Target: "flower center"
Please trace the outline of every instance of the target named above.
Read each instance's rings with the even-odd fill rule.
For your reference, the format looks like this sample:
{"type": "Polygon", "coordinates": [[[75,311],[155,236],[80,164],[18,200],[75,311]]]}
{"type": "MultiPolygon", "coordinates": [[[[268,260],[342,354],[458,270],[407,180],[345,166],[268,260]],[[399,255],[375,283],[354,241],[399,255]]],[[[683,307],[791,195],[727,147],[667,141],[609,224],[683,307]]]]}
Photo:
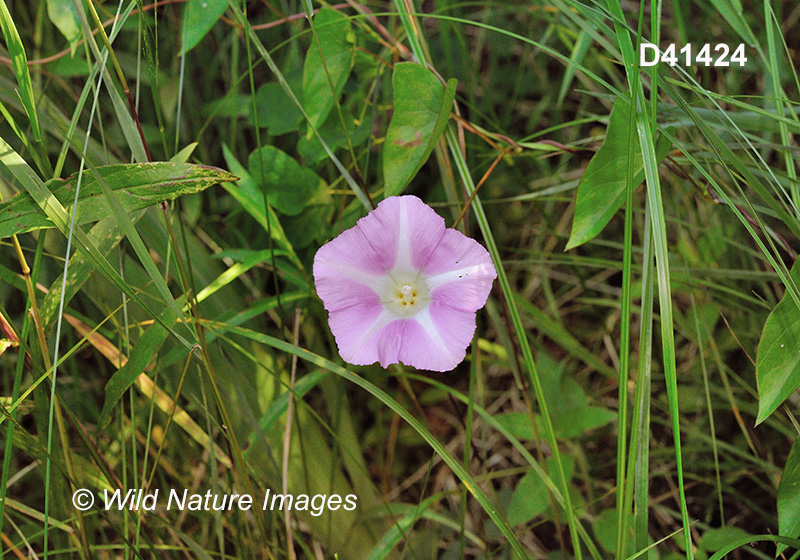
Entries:
{"type": "Polygon", "coordinates": [[[399,278],[395,277],[388,288],[388,292],[382,302],[387,308],[401,318],[407,318],[415,314],[426,307],[430,300],[430,292],[424,279],[417,274],[407,277],[403,275],[399,278]]]}

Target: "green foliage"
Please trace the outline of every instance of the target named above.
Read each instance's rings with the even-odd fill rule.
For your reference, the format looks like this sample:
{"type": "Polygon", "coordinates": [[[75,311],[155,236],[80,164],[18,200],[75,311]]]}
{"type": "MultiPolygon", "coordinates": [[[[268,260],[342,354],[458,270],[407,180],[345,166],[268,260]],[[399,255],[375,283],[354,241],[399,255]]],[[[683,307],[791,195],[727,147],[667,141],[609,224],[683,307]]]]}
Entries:
{"type": "Polygon", "coordinates": [[[228,167],[240,177],[236,184],[223,182],[223,186],[243,208],[247,212],[261,225],[278,247],[285,250],[292,256],[292,261],[297,265],[301,265],[286,234],[272,207],[266,205],[267,199],[262,192],[257,189],[249,173],[234,156],[227,147],[223,145],[223,153],[228,167]]]}
{"type": "Polygon", "coordinates": [[[757,45],[758,41],[749,26],[744,16],[741,0],[711,0],[711,3],[714,7],[717,13],[721,15],[731,27],[735,30],[739,37],[752,47],[757,45]]]}
{"type": "MultiPolygon", "coordinates": [[[[546,397],[557,433],[560,438],[574,438],[589,430],[608,424],[616,418],[616,413],[601,407],[590,406],[585,392],[575,380],[564,376],[563,364],[558,364],[545,354],[539,354],[536,362],[540,364],[543,390],[546,397]]],[[[497,418],[512,434],[521,439],[528,440],[535,440],[535,432],[529,416],[519,413],[508,413],[497,418]]],[[[542,421],[535,415],[534,421],[538,424],[542,421]]]]}
{"type": "MultiPolygon", "coordinates": [[[[800,437],[793,444],[784,468],[777,494],[777,506],[779,525],[779,535],[795,538],[800,537],[800,437]]],[[[780,546],[778,552],[780,553],[786,547],[780,546]]]]}
{"type": "Polygon", "coordinates": [[[228,0],[188,0],[183,16],[181,51],[181,55],[185,56],[192,49],[205,37],[214,25],[226,11],[228,4],[228,0]]]}
{"type": "Polygon", "coordinates": [[[401,193],[428,159],[448,122],[456,88],[456,81],[452,79],[444,86],[426,69],[416,63],[402,63],[395,65],[392,80],[394,114],[386,134],[385,145],[383,152],[383,170],[386,196],[393,196],[401,193]]]}
{"type": "MultiPolygon", "coordinates": [[[[316,35],[306,55],[303,76],[303,99],[310,126],[317,127],[323,123],[333,108],[343,88],[353,66],[355,50],[355,42],[350,23],[347,17],[339,11],[323,7],[314,18],[316,35]]],[[[307,136],[313,135],[310,130],[307,136]]]]}
{"type": "Polygon", "coordinates": [[[249,172],[254,181],[255,188],[263,192],[272,206],[281,213],[291,216],[295,216],[301,213],[309,201],[320,189],[325,190],[325,183],[311,170],[301,166],[292,158],[280,150],[271,146],[263,146],[250,154],[249,159],[249,172]]]}
{"type": "Polygon", "coordinates": [[[19,97],[33,132],[34,139],[41,143],[42,135],[38,117],[31,78],[27,63],[27,55],[15,23],[4,0],[0,0],[0,28],[3,34],[19,89],[19,97]]]}
{"type": "MultiPolygon", "coordinates": [[[[763,422],[790,395],[800,386],[800,307],[788,291],[769,316],[765,324],[758,347],[756,366],[759,400],[757,423],[763,422]]],[[[800,283],[800,266],[795,265],[791,272],[793,282],[800,283]]]]}
{"type": "Polygon", "coordinates": [[[47,9],[49,18],[67,40],[69,42],[71,55],[74,55],[81,35],[80,24],[72,0],[47,0],[47,9]]]}
{"type": "Polygon", "coordinates": [[[348,142],[354,147],[360,146],[368,139],[370,130],[368,121],[358,125],[352,120],[347,123],[347,128],[343,129],[337,118],[330,117],[318,130],[321,139],[316,136],[309,137],[305,136],[299,139],[297,146],[298,154],[306,160],[311,166],[317,166],[328,159],[328,155],[322,143],[323,141],[330,150],[339,151],[348,146],[348,142]]]}
{"type": "MultiPolygon", "coordinates": [[[[630,135],[630,104],[622,99],[618,99],[615,103],[610,116],[605,141],[590,162],[580,181],[577,192],[571,234],[564,250],[569,250],[590,241],[600,233],[624,203],[627,188],[636,188],[644,180],[644,171],[641,151],[630,145],[631,141],[636,142],[635,137],[630,135]],[[633,178],[629,186],[628,180],[628,165],[632,166],[633,178]]],[[[666,156],[672,144],[665,136],[660,136],[656,148],[656,160],[660,163],[666,156]]]]}
{"type": "MultiPolygon", "coordinates": [[[[259,87],[255,97],[255,102],[257,109],[257,120],[259,126],[268,128],[269,133],[276,136],[299,130],[304,116],[276,82],[269,82],[259,87]]],[[[234,105],[245,114],[251,114],[247,106],[234,101],[234,105]]]]}
{"type": "Polygon", "coordinates": [[[723,547],[732,541],[740,539],[745,539],[752,536],[748,532],[741,528],[733,526],[716,529],[711,529],[705,532],[697,545],[702,549],[708,552],[715,552],[723,547]]]}
{"type": "MultiPolygon", "coordinates": [[[[236,181],[236,176],[217,168],[190,164],[160,162],[143,164],[121,164],[95,168],[100,178],[107,183],[125,212],[133,212],[188,194],[199,192],[215,184],[225,181],[236,181]]],[[[66,179],[58,179],[47,182],[46,186],[70,214],[78,184],[80,188],[75,223],[79,225],[100,220],[111,213],[109,200],[104,196],[98,176],[91,170],[80,174],[76,173],[66,179]]],[[[54,227],[53,222],[41,209],[27,191],[22,191],[7,201],[0,203],[0,237],[7,237],[41,228],[54,227]]]]}
{"type": "MultiPolygon", "coordinates": [[[[538,473],[531,469],[521,478],[511,498],[507,513],[509,525],[515,527],[529,522],[546,511],[550,505],[547,488],[538,473]]],[[[563,467],[567,480],[571,480],[574,470],[574,462],[570,456],[565,456],[563,467]]],[[[546,461],[546,470],[552,473],[556,467],[555,461],[551,458],[546,461]]],[[[547,517],[553,517],[551,512],[547,517]]]]}
{"type": "Polygon", "coordinates": [[[0,72],[0,512],[3,556],[258,558],[593,558],[719,558],[735,549],[761,559],[798,544],[797,329],[800,277],[791,268],[800,235],[795,141],[800,125],[792,9],[781,3],[758,4],[729,0],[667,2],[653,10],[617,1],[532,5],[397,1],[368,7],[246,2],[124,3],[117,24],[97,29],[117,13],[110,3],[48,0],[0,4],[8,61],[0,72]],[[313,283],[314,253],[387,196],[417,194],[447,221],[485,246],[499,273],[466,361],[449,374],[343,364],[313,283]],[[177,489],[213,493],[355,495],[354,511],[184,511],[76,511],[69,493],[79,487],[177,489]],[[639,42],[746,45],[746,66],[637,67],[639,42]],[[81,168],[81,189],[73,224],[72,207],[81,168]]]}
{"type": "Polygon", "coordinates": [[[171,308],[167,308],[161,315],[158,322],[150,327],[140,338],[128,360],[108,381],[105,386],[105,399],[98,420],[98,425],[102,428],[106,427],[112,419],[114,408],[125,393],[139,376],[145,370],[155,354],[165,342],[169,334],[168,329],[174,326],[178,318],[171,308]]]}

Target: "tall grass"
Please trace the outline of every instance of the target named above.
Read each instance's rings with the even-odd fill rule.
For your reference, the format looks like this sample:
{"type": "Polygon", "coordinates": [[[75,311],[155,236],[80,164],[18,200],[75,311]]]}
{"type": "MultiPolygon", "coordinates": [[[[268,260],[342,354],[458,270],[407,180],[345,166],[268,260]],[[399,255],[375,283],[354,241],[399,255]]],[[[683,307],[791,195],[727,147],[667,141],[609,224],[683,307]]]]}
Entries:
{"type": "Polygon", "coordinates": [[[798,546],[797,497],[786,489],[798,449],[797,394],[765,404],[764,370],[755,369],[764,324],[800,300],[794,265],[800,200],[796,166],[798,121],[796,9],[790,2],[667,2],[395,2],[326,4],[221,0],[0,2],[4,45],[0,83],[0,352],[1,537],[3,557],[148,558],[636,558],[773,557],[778,542],[787,558],[798,546]],[[488,249],[499,275],[464,363],[444,375],[406,367],[352,366],[341,360],[310,273],[315,252],[399,187],[384,182],[388,124],[397,115],[392,80],[396,65],[410,60],[426,68],[436,86],[418,94],[448,100],[456,79],[455,101],[433,117],[426,161],[405,188],[488,249]],[[639,44],[745,46],[745,66],[640,66],[639,44]],[[356,509],[287,511],[260,507],[267,493],[356,496],[356,509]],[[166,507],[169,492],[253,495],[248,511],[166,507]],[[103,492],[160,492],[157,509],[103,507],[103,492]],[[96,503],[82,512],[72,497],[85,487],[96,503]]]}

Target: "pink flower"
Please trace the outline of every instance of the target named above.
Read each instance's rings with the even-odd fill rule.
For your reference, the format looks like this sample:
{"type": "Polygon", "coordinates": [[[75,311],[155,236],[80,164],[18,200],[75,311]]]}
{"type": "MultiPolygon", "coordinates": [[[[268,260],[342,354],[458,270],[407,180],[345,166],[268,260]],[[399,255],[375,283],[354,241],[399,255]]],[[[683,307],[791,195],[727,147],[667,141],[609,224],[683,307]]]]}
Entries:
{"type": "Polygon", "coordinates": [[[377,361],[385,368],[398,361],[421,370],[449,371],[463,360],[476,327],[475,314],[485,303],[496,275],[490,256],[480,244],[454,229],[446,229],[442,218],[416,196],[388,197],[354,226],[320,248],[315,257],[313,271],[317,291],[329,315],[329,323],[341,355],[346,362],[356,365],[368,365],[377,361]]]}

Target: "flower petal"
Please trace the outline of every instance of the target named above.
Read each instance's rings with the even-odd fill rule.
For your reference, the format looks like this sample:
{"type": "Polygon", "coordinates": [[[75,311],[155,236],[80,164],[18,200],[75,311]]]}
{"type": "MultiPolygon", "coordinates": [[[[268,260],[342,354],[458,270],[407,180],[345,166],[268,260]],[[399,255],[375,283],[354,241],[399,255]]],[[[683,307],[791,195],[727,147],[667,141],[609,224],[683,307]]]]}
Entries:
{"type": "Polygon", "coordinates": [[[386,253],[377,251],[358,225],[343,232],[339,236],[322,246],[315,255],[314,262],[314,275],[316,281],[318,268],[325,267],[349,276],[363,284],[367,285],[371,278],[383,275],[392,268],[394,261],[394,254],[391,255],[391,261],[387,262],[386,253]]]}
{"type": "Polygon", "coordinates": [[[421,369],[444,371],[452,370],[463,360],[475,330],[475,311],[484,305],[496,273],[488,253],[478,243],[456,231],[446,229],[443,219],[416,196],[389,197],[353,227],[321,248],[315,257],[313,271],[317,291],[329,313],[329,322],[342,358],[351,364],[368,365],[378,361],[384,368],[399,362],[421,369]],[[392,290],[416,286],[418,281],[420,289],[425,288],[424,308],[412,315],[400,314],[389,303],[392,290]]]}
{"type": "Polygon", "coordinates": [[[375,274],[361,268],[370,264],[357,263],[353,249],[348,244],[349,239],[344,239],[340,236],[319,249],[314,259],[313,272],[317,292],[327,310],[332,311],[367,301],[377,302],[382,294],[387,291],[388,274],[375,274]],[[350,257],[350,261],[345,260],[350,257]]]}
{"type": "Polygon", "coordinates": [[[350,309],[331,313],[331,327],[336,337],[340,352],[345,361],[358,365],[367,365],[378,361],[383,368],[399,362],[418,369],[443,372],[454,369],[463,359],[476,327],[475,313],[454,309],[446,305],[433,303],[409,319],[393,319],[384,312],[374,316],[366,330],[362,327],[366,321],[363,314],[353,313],[350,309]],[[339,342],[338,333],[345,317],[351,330],[345,334],[346,346],[339,342]]]}
{"type": "Polygon", "coordinates": [[[474,312],[484,306],[493,282],[497,275],[488,252],[477,242],[453,229],[447,229],[424,269],[425,278],[433,300],[459,310],[474,312]]]}
{"type": "Polygon", "coordinates": [[[454,369],[465,357],[467,347],[471,341],[476,327],[475,313],[459,310],[433,301],[427,308],[408,319],[398,357],[401,362],[419,369],[443,372],[454,369]]]}
{"type": "Polygon", "coordinates": [[[380,211],[390,212],[397,224],[396,236],[397,255],[393,270],[402,272],[419,271],[429,259],[446,230],[444,219],[416,196],[409,195],[389,198],[380,203],[376,214],[380,211]]]}
{"type": "Polygon", "coordinates": [[[369,365],[379,360],[378,353],[378,346],[374,338],[388,325],[393,322],[403,322],[390,312],[384,309],[380,303],[374,304],[367,303],[362,305],[355,305],[329,313],[329,324],[333,333],[341,356],[346,362],[356,365],[369,365]]]}
{"type": "Polygon", "coordinates": [[[398,319],[389,312],[373,306],[353,306],[330,313],[329,322],[342,358],[347,362],[356,365],[368,365],[377,361],[384,368],[399,362],[419,369],[443,372],[454,369],[463,359],[476,327],[475,313],[459,310],[446,305],[433,303],[409,319],[398,319]]]}
{"type": "Polygon", "coordinates": [[[374,305],[381,306],[379,293],[383,292],[384,277],[373,276],[354,270],[345,270],[341,272],[321,263],[315,263],[314,274],[317,292],[323,302],[325,309],[331,312],[357,305],[374,305]]]}

